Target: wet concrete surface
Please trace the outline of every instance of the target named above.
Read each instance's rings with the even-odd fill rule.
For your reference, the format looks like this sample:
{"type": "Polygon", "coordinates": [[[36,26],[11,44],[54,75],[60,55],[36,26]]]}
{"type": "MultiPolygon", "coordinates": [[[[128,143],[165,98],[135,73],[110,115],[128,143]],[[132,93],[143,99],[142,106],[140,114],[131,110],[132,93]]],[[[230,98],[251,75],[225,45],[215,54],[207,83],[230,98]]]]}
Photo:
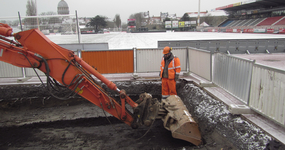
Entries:
{"type": "MultiPolygon", "coordinates": [[[[203,149],[281,149],[285,149],[285,146],[276,141],[266,134],[260,129],[254,126],[239,116],[230,114],[226,105],[219,101],[215,100],[198,87],[191,83],[180,80],[177,85],[178,96],[180,96],[189,111],[198,123],[203,139],[203,145],[197,146],[182,140],[172,138],[170,131],[164,129],[161,120],[156,120],[154,124],[151,128],[146,128],[132,129],[132,128],[106,113],[98,107],[78,96],[73,97],[69,100],[64,101],[56,99],[50,96],[44,87],[39,85],[26,85],[0,86],[0,115],[1,119],[0,124],[0,149],[203,149]],[[143,136],[147,131],[147,135],[143,136]]],[[[160,100],[161,81],[123,81],[114,83],[121,89],[125,89],[134,101],[140,93],[146,92],[151,94],[160,100]]],[[[116,93],[107,89],[105,85],[102,85],[110,95],[116,97],[116,93]]]]}

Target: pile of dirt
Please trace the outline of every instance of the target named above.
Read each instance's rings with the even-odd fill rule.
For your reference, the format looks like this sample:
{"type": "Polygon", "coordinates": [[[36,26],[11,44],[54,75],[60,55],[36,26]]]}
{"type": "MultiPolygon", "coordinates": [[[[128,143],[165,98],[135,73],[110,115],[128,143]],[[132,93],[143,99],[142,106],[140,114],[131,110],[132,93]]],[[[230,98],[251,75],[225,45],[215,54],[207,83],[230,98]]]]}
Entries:
{"type": "Polygon", "coordinates": [[[203,137],[206,143],[206,144],[210,144],[217,139],[216,134],[217,133],[224,139],[235,147],[239,149],[285,149],[285,146],[279,142],[278,142],[273,139],[259,128],[255,126],[247,121],[243,119],[238,115],[232,115],[228,110],[227,106],[223,103],[210,97],[209,95],[198,87],[190,83],[186,83],[182,88],[178,90],[178,95],[180,95],[185,104],[192,115],[194,116],[198,123],[203,137]]]}

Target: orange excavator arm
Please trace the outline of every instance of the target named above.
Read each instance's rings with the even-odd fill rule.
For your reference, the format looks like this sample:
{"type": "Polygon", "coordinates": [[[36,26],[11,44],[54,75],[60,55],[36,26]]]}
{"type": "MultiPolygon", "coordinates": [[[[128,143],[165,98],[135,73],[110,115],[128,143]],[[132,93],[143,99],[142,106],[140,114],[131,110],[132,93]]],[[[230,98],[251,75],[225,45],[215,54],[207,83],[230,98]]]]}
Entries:
{"type": "MultiPolygon", "coordinates": [[[[70,89],[72,94],[74,93],[78,94],[122,121],[131,126],[134,121],[134,115],[126,111],[125,106],[125,102],[126,102],[135,109],[138,105],[126,95],[125,91],[118,89],[114,83],[108,80],[83,60],[74,54],[74,52],[63,48],[57,45],[51,41],[37,29],[34,29],[12,34],[12,30],[8,25],[0,24],[0,34],[7,36],[13,36],[20,43],[13,42],[1,36],[0,45],[0,60],[14,65],[20,67],[24,67],[37,68],[42,71],[47,75],[47,85],[48,89],[52,89],[55,84],[55,80],[65,87],[70,89]],[[94,80],[90,74],[94,75],[111,89],[116,91],[120,94],[121,100],[121,105],[106,93],[94,80]]],[[[61,97],[63,99],[69,98],[67,97],[61,97]]],[[[52,95],[58,98],[58,96],[52,95]]]]}
{"type": "Polygon", "coordinates": [[[13,34],[12,32],[12,28],[5,24],[0,23],[0,60],[19,67],[23,67],[36,68],[44,72],[47,77],[47,88],[51,95],[59,99],[67,99],[72,95],[77,94],[83,97],[133,128],[137,128],[142,125],[151,126],[156,119],[159,118],[163,120],[165,128],[172,132],[173,137],[185,140],[197,145],[201,144],[201,136],[197,124],[191,116],[178,96],[172,96],[161,103],[160,103],[148,93],[144,93],[139,96],[139,100],[135,102],[126,94],[125,90],[121,90],[112,82],[108,80],[83,60],[74,54],[74,52],[63,48],[50,41],[42,32],[37,29],[28,30],[13,34]],[[103,88],[97,84],[92,75],[107,85],[110,89],[118,92],[120,96],[121,104],[116,101],[105,92],[103,88]],[[69,89],[70,93],[64,96],[60,96],[60,90],[57,95],[53,91],[57,91],[62,88],[69,89]],[[133,113],[130,113],[125,106],[127,102],[133,109],[133,113]],[[10,40],[7,37],[12,35],[16,41],[10,40]]]}

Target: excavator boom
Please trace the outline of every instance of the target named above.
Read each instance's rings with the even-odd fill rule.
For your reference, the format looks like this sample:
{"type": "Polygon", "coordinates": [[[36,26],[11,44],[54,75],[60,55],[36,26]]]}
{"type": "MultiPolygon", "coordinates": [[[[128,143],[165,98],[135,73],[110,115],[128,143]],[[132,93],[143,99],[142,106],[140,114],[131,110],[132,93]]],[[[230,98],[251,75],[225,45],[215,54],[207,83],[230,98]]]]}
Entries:
{"type": "MultiPolygon", "coordinates": [[[[88,65],[85,61],[75,55],[74,56],[74,52],[63,48],[57,45],[51,41],[41,32],[37,29],[33,29],[13,34],[13,35],[17,41],[21,44],[21,47],[11,44],[2,40],[0,42],[1,55],[0,60],[20,67],[28,67],[37,68],[43,72],[47,75],[47,84],[48,90],[52,90],[54,84],[52,79],[54,79],[62,85],[69,89],[74,93],[78,94],[122,121],[129,125],[131,125],[133,121],[133,115],[125,112],[124,113],[122,106],[106,93],[100,86],[96,84],[94,80],[89,73],[91,73],[99,79],[104,83],[111,89],[116,91],[120,93],[122,91],[117,88],[115,84],[108,80],[94,69],[88,65]]],[[[136,107],[138,105],[127,97],[129,103],[132,107],[136,107]]],[[[63,99],[67,99],[69,97],[63,97],[63,99]]],[[[58,96],[52,95],[58,98],[58,96]]]]}

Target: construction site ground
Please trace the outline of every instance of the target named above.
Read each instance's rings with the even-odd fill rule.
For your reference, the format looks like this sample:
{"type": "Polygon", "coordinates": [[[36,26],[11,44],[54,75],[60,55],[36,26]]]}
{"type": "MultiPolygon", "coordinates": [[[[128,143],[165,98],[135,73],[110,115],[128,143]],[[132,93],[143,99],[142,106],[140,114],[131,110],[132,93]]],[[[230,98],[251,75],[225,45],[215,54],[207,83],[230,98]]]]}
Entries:
{"type": "MultiPolygon", "coordinates": [[[[78,96],[73,97],[68,100],[59,100],[50,96],[36,77],[26,79],[8,78],[0,78],[0,115],[1,119],[0,124],[0,149],[110,149],[197,149],[205,150],[214,149],[285,149],[284,142],[285,129],[255,112],[251,114],[233,115],[228,111],[229,104],[243,104],[222,89],[195,75],[185,76],[181,73],[181,77],[177,84],[178,95],[183,100],[189,111],[198,123],[202,135],[203,145],[197,146],[185,141],[173,138],[170,131],[165,129],[161,120],[156,120],[150,128],[144,127],[137,129],[133,129],[127,125],[121,122],[90,102],[78,96]]],[[[148,73],[140,73],[135,80],[131,74],[106,74],[105,77],[112,81],[121,89],[125,89],[135,101],[140,93],[147,92],[160,100],[160,95],[161,83],[156,74],[148,73]]],[[[109,91],[104,84],[102,87],[112,96],[117,98],[117,96],[113,91],[109,91]]]]}

